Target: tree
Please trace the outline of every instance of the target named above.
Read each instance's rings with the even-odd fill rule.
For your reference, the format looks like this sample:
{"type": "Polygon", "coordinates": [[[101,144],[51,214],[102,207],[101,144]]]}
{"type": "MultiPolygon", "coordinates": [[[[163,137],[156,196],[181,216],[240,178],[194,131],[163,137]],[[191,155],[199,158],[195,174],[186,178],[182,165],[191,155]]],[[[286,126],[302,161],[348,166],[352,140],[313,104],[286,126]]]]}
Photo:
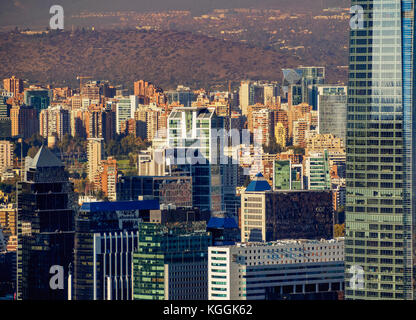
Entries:
{"type": "Polygon", "coordinates": [[[345,235],[345,223],[343,224],[335,224],[334,227],[334,235],[335,239],[337,237],[344,237],[345,235]]]}
{"type": "Polygon", "coordinates": [[[263,151],[266,153],[273,154],[277,154],[283,151],[282,147],[278,144],[277,144],[274,136],[270,138],[269,145],[263,145],[263,151]]]}
{"type": "Polygon", "coordinates": [[[28,150],[28,151],[27,155],[32,158],[34,158],[39,150],[40,148],[41,147],[33,146],[28,150]]]}
{"type": "Polygon", "coordinates": [[[250,184],[251,180],[249,175],[247,175],[244,182],[244,185],[243,185],[245,188],[250,184]]]}
{"type": "Polygon", "coordinates": [[[289,149],[293,149],[294,150],[294,154],[303,155],[305,155],[305,149],[299,146],[293,146],[289,147],[289,149]]]}

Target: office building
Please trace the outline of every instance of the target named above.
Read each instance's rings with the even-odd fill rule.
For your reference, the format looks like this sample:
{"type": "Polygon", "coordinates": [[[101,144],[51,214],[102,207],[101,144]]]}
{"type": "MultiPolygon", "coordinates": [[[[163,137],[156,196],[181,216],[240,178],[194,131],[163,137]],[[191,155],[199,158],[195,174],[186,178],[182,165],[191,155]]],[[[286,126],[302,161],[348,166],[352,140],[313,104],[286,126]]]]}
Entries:
{"type": "Polygon", "coordinates": [[[33,107],[37,112],[38,114],[42,109],[47,109],[50,105],[52,94],[51,90],[39,88],[35,88],[31,87],[29,88],[24,90],[24,103],[25,105],[33,107]]]}
{"type": "Polygon", "coordinates": [[[347,104],[347,87],[341,86],[332,86],[326,85],[317,87],[318,93],[317,100],[318,122],[318,134],[332,134],[336,137],[343,139],[345,142],[346,134],[347,104]]]}
{"type": "Polygon", "coordinates": [[[139,223],[139,239],[138,250],[133,255],[133,272],[134,300],[208,300],[208,247],[212,245],[212,236],[203,229],[193,226],[188,229],[182,227],[171,227],[150,223],[139,223]]]}
{"type": "Polygon", "coordinates": [[[217,117],[213,109],[193,107],[178,107],[173,109],[168,118],[168,128],[166,157],[170,165],[178,167],[185,172],[189,172],[193,179],[192,183],[193,193],[193,205],[203,210],[222,211],[224,207],[223,193],[221,171],[221,160],[223,153],[220,143],[216,143],[223,127],[223,123],[222,118],[217,117]]]}
{"type": "Polygon", "coordinates": [[[172,205],[161,204],[159,210],[151,210],[149,220],[144,222],[148,222],[155,223],[165,225],[169,225],[177,223],[191,223],[204,221],[206,224],[210,219],[210,213],[205,211],[206,212],[201,212],[198,208],[192,207],[179,207],[172,205]]]}
{"type": "Polygon", "coordinates": [[[185,107],[190,107],[192,106],[192,102],[196,101],[197,97],[196,95],[190,88],[179,85],[176,90],[171,90],[167,91],[164,93],[167,101],[167,104],[170,105],[174,104],[181,105],[185,107]]]}
{"type": "Polygon", "coordinates": [[[313,106],[313,110],[317,110],[317,105],[316,101],[317,95],[317,86],[325,83],[325,67],[299,67],[295,69],[282,69],[283,75],[283,79],[282,83],[284,88],[287,92],[289,106],[295,106],[303,103],[307,103],[313,106]]]}
{"type": "Polygon", "coordinates": [[[230,246],[209,247],[208,300],[317,300],[337,300],[342,294],[344,286],[344,238],[325,240],[282,240],[271,242],[238,243],[230,246]]]}
{"type": "Polygon", "coordinates": [[[365,7],[363,18],[363,28],[359,30],[351,29],[350,34],[349,77],[347,123],[346,236],[345,256],[346,268],[346,299],[414,299],[415,280],[414,276],[415,250],[415,190],[416,172],[414,107],[414,19],[415,5],[414,1],[355,1],[351,4],[365,7]],[[353,270],[363,271],[363,281],[350,281],[358,273],[353,270]]]}
{"type": "Polygon", "coordinates": [[[39,133],[39,120],[38,113],[36,109],[32,107],[22,106],[13,106],[10,111],[11,125],[11,134],[14,138],[14,136],[19,136],[25,139],[30,137],[34,134],[39,133]]]}
{"type": "Polygon", "coordinates": [[[178,207],[193,207],[192,188],[192,177],[188,176],[122,176],[117,184],[117,200],[120,201],[136,200],[140,197],[145,198],[152,198],[159,201],[161,205],[174,205],[178,207]]]}
{"type": "Polygon", "coordinates": [[[136,96],[132,95],[128,97],[119,97],[116,106],[116,131],[119,135],[121,132],[121,123],[129,119],[134,119],[134,115],[136,110],[138,106],[138,99],[136,96]]]}
{"type": "Polygon", "coordinates": [[[274,160],[273,165],[273,190],[304,190],[304,183],[303,166],[300,164],[295,164],[289,159],[287,160],[274,160]]]}
{"type": "Polygon", "coordinates": [[[212,242],[214,246],[232,245],[240,241],[241,237],[241,233],[238,224],[235,217],[229,216],[224,212],[216,213],[209,219],[207,226],[207,231],[211,233],[212,237],[212,242]]]}
{"type": "Polygon", "coordinates": [[[154,200],[146,200],[142,201],[114,202],[96,202],[84,203],[78,211],[75,222],[75,233],[74,264],[71,282],[71,300],[132,300],[133,296],[132,278],[133,254],[138,248],[139,233],[138,228],[140,222],[149,218],[149,211],[159,209],[159,203],[154,200]]]}
{"type": "Polygon", "coordinates": [[[77,201],[73,190],[73,186],[69,181],[63,165],[50,150],[42,146],[34,158],[26,157],[25,162],[25,173],[23,181],[17,183],[17,195],[18,213],[17,217],[18,239],[17,262],[17,300],[68,300],[68,275],[73,259],[74,233],[74,211],[77,201]],[[59,272],[58,277],[62,277],[63,284],[51,278],[59,272]]]}
{"type": "Polygon", "coordinates": [[[241,242],[262,241],[271,241],[283,239],[293,239],[298,238],[311,239],[332,238],[333,232],[333,217],[332,194],[330,190],[321,191],[309,190],[272,191],[270,186],[261,174],[258,174],[254,180],[241,193],[241,242]]]}
{"type": "Polygon", "coordinates": [[[306,183],[307,189],[314,190],[326,190],[330,189],[330,181],[329,164],[328,153],[326,149],[323,153],[318,153],[310,154],[305,160],[305,176],[307,181],[306,183]]]}

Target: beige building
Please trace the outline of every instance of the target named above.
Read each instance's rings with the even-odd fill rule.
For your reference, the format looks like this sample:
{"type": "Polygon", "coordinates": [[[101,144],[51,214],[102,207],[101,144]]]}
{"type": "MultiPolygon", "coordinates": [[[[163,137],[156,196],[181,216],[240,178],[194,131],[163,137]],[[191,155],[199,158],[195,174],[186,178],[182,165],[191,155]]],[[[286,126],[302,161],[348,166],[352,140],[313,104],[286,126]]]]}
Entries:
{"type": "Polygon", "coordinates": [[[321,153],[327,150],[331,154],[345,154],[345,149],[343,140],[331,134],[317,134],[307,139],[306,146],[305,154],[307,155],[310,153],[321,153]]]}
{"type": "Polygon", "coordinates": [[[0,141],[0,175],[2,174],[4,170],[8,167],[12,167],[13,165],[13,144],[9,141],[0,141]]]}
{"type": "Polygon", "coordinates": [[[269,145],[274,132],[273,123],[274,123],[273,118],[273,113],[267,109],[263,109],[259,111],[253,112],[252,116],[253,128],[253,133],[255,136],[256,141],[264,145],[269,145]]]}
{"type": "Polygon", "coordinates": [[[94,182],[95,181],[95,177],[97,173],[100,168],[101,162],[103,158],[104,148],[103,139],[101,138],[89,138],[88,141],[88,177],[90,182],[94,182]]]}

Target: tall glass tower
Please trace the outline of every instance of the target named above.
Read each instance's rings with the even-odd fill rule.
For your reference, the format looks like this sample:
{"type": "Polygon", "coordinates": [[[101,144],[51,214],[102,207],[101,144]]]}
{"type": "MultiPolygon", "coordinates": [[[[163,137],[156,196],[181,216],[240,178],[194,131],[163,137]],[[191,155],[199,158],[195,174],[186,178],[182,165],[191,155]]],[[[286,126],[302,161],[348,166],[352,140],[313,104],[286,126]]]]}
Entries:
{"type": "MultiPolygon", "coordinates": [[[[415,169],[416,150],[413,142],[416,132],[413,124],[416,115],[414,101],[413,44],[414,38],[414,0],[352,0],[352,5],[357,13],[364,12],[362,25],[358,22],[355,26],[351,26],[350,40],[347,126],[347,187],[345,256],[346,270],[346,299],[414,299],[413,251],[415,199],[415,169]]],[[[358,14],[351,19],[359,18],[358,14]]]]}

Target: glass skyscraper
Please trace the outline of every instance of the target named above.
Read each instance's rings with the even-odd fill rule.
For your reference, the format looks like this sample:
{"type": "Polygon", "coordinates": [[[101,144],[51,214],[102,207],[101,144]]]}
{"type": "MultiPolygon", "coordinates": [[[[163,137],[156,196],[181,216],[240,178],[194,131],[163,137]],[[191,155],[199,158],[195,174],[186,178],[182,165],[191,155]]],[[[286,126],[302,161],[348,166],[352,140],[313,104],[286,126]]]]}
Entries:
{"type": "Polygon", "coordinates": [[[350,41],[347,126],[347,174],[345,258],[346,270],[346,299],[414,299],[413,253],[415,197],[413,185],[416,181],[414,168],[416,156],[413,141],[416,132],[413,123],[415,117],[413,91],[414,73],[413,75],[414,7],[414,0],[378,0],[368,1],[352,0],[352,6],[361,6],[364,12],[362,29],[359,24],[350,30],[350,41]]]}

